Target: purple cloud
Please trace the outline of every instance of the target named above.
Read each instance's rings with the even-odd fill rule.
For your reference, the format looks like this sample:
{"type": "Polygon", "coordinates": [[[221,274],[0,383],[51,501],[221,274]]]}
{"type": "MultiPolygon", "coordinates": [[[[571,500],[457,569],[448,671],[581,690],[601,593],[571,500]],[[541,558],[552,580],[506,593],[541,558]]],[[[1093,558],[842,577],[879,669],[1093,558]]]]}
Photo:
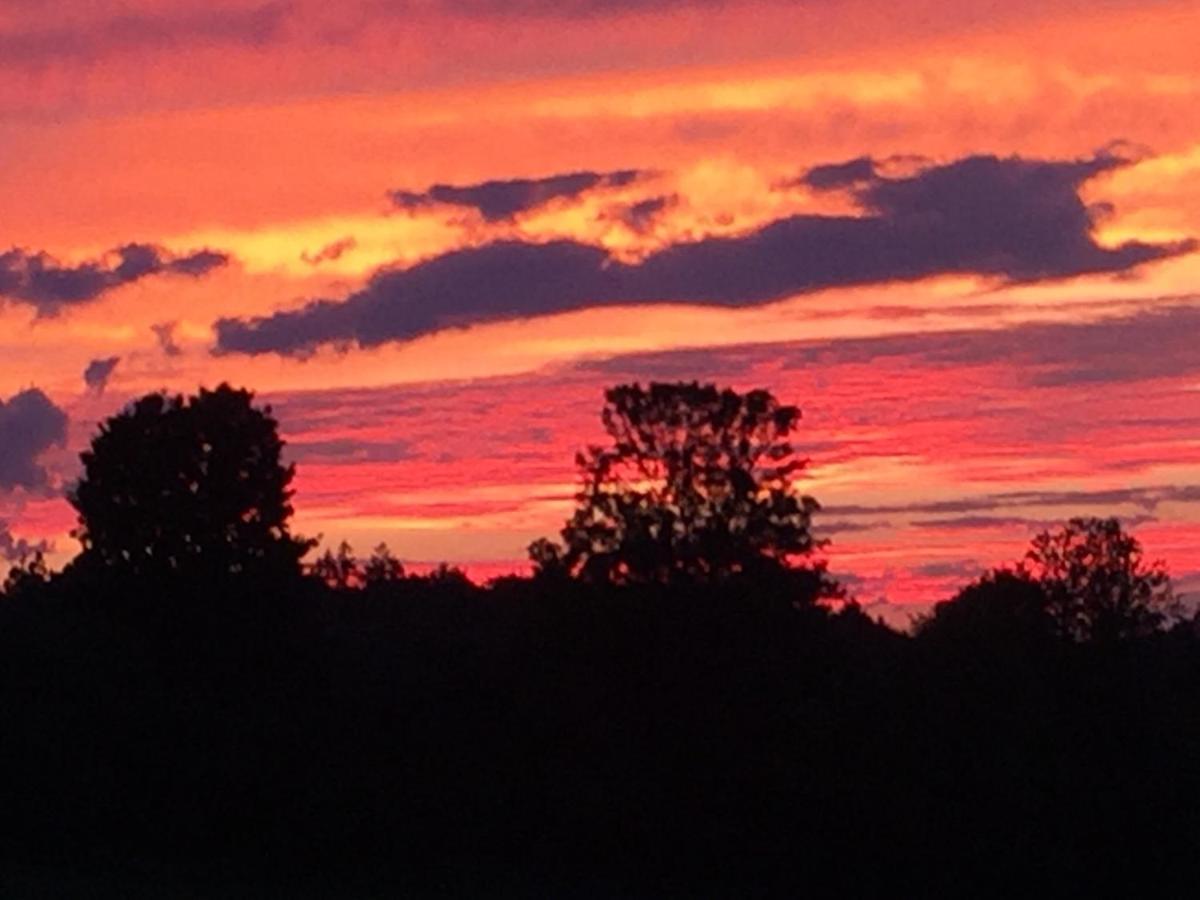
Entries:
{"type": "Polygon", "coordinates": [[[176,332],[179,323],[174,321],[152,324],[151,329],[163,353],[170,357],[178,356],[183,352],[176,340],[176,332]]]}
{"type": "Polygon", "coordinates": [[[131,243],[115,249],[100,260],[90,261],[73,266],[63,265],[45,253],[15,248],[0,254],[0,297],[35,307],[39,316],[54,316],[64,308],[92,301],[111,290],[151,276],[163,274],[198,278],[231,261],[227,254],[206,249],[183,255],[175,255],[154,245],[131,243]]]}
{"type": "Polygon", "coordinates": [[[40,456],[52,447],[64,445],[67,434],[67,415],[39,389],[29,389],[15,395],[7,401],[0,400],[0,490],[22,489],[35,490],[43,488],[48,483],[48,473],[38,461],[40,456]]]}
{"type": "Polygon", "coordinates": [[[98,394],[102,394],[107,386],[109,380],[120,361],[120,357],[115,356],[102,359],[96,359],[91,361],[84,371],[83,378],[88,389],[98,394]]]}
{"type": "Polygon", "coordinates": [[[632,231],[639,234],[645,234],[655,225],[664,213],[678,204],[679,200],[678,195],[666,195],[647,198],[630,204],[615,207],[604,212],[603,217],[621,222],[632,231]]]}
{"type": "Polygon", "coordinates": [[[860,157],[846,162],[820,165],[810,169],[797,182],[816,190],[824,191],[840,189],[875,181],[877,177],[877,169],[875,161],[869,157],[860,157]]]}
{"type": "Polygon", "coordinates": [[[633,169],[608,173],[577,172],[536,179],[495,180],[467,186],[436,184],[421,192],[394,190],[388,195],[398,208],[410,211],[438,204],[474,209],[488,222],[510,220],[519,214],[543,207],[555,200],[577,198],[592,190],[625,187],[646,174],[633,169]]]}
{"type": "Polygon", "coordinates": [[[1047,161],[977,156],[896,178],[877,177],[858,190],[861,216],[800,215],[778,220],[744,236],[712,238],[670,246],[634,264],[614,260],[602,248],[565,240],[539,244],[511,240],[455,251],[405,269],[386,268],[344,300],[318,299],[301,308],[254,319],[222,319],[216,323],[218,353],[305,355],[322,344],[371,346],[410,339],[444,328],[569,311],[594,306],[672,302],[733,307],[759,305],[821,288],[921,278],[948,273],[974,274],[1014,282],[1064,278],[1087,274],[1123,273],[1147,263],[1194,251],[1195,241],[1158,244],[1131,241],[1111,249],[1096,243],[1092,214],[1077,191],[1092,176],[1128,164],[1125,159],[1103,154],[1087,160],[1047,161]]]}
{"type": "Polygon", "coordinates": [[[315,267],[327,262],[338,260],[346,253],[358,246],[355,237],[348,236],[325,246],[314,253],[302,252],[301,260],[315,267]]]}

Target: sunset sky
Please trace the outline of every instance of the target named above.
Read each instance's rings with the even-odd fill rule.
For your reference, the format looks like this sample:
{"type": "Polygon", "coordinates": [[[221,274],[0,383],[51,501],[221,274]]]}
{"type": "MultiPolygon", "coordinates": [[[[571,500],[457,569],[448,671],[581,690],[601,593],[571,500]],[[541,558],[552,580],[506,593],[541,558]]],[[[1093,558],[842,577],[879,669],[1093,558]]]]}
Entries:
{"type": "Polygon", "coordinates": [[[519,569],[531,539],[556,532],[572,506],[574,450],[599,438],[603,388],[626,380],[697,380],[768,389],[805,412],[795,444],[812,460],[802,489],[818,498],[830,567],[863,603],[894,619],[944,597],[986,567],[1019,557],[1033,532],[1073,515],[1120,515],[1183,589],[1200,590],[1200,104],[1200,6],[1192,0],[814,0],[805,3],[686,0],[277,0],[0,0],[0,564],[45,541],[56,564],[74,555],[73,513],[62,497],[96,424],[142,392],[234,382],[273,405],[297,467],[296,531],[365,549],[383,540],[407,563],[461,563],[478,578],[519,569]]]}

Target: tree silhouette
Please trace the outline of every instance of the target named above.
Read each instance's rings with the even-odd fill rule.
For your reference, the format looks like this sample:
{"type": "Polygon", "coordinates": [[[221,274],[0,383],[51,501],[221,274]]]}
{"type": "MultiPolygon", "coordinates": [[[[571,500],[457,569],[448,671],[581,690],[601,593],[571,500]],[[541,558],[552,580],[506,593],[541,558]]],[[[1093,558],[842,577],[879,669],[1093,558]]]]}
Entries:
{"type": "Polygon", "coordinates": [[[959,591],[952,599],[937,603],[930,614],[916,621],[914,630],[919,637],[955,642],[973,647],[983,643],[1013,648],[1027,647],[1039,644],[1055,635],[1055,623],[1048,610],[1046,594],[1041,585],[1026,573],[1000,569],[984,574],[981,578],[959,591]]]}
{"type": "Polygon", "coordinates": [[[401,561],[394,556],[386,543],[380,543],[375,548],[362,569],[362,576],[365,585],[369,586],[385,584],[401,580],[405,577],[405,570],[401,561]]]}
{"type": "Polygon", "coordinates": [[[1021,569],[1039,584],[1045,595],[1048,610],[1062,636],[1077,641],[1115,641],[1145,636],[1160,628],[1178,609],[1166,570],[1161,563],[1146,563],[1139,541],[1125,532],[1117,518],[1073,518],[1061,529],[1040,533],[1033,541],[1021,569]]]}
{"type": "Polygon", "coordinates": [[[49,584],[52,576],[41,549],[21,554],[19,559],[12,565],[0,588],[0,595],[10,599],[37,595],[49,584]]]}
{"type": "Polygon", "coordinates": [[[81,454],[84,472],[69,498],[80,518],[76,535],[83,547],[82,561],[130,575],[209,577],[251,574],[285,577],[299,572],[299,560],[312,544],[289,533],[292,467],[281,464],[282,441],[269,407],[260,410],[253,405],[253,393],[223,385],[186,399],[161,393],[148,394],[102,424],[89,450],[81,454]]]}
{"type": "Polygon", "coordinates": [[[635,383],[608,389],[602,420],[612,445],[592,447],[576,457],[582,480],[576,511],[562,531],[562,545],[544,539],[530,546],[530,556],[543,577],[559,573],[601,583],[637,583],[719,579],[735,574],[785,570],[792,561],[809,556],[818,546],[810,532],[811,516],[818,508],[816,501],[793,491],[793,478],[805,465],[787,439],[802,415],[797,407],[783,405],[767,390],[740,392],[696,383],[650,384],[646,389],[635,383]]]}
{"type": "Polygon", "coordinates": [[[339,545],[336,552],[329,548],[311,564],[309,570],[311,575],[333,589],[341,590],[360,587],[362,583],[362,568],[349,543],[343,540],[339,545]]]}
{"type": "Polygon", "coordinates": [[[377,545],[365,563],[356,557],[350,544],[343,540],[335,552],[329,548],[310,565],[309,571],[311,575],[334,590],[358,589],[403,580],[406,572],[401,561],[394,556],[385,542],[377,545]]]}

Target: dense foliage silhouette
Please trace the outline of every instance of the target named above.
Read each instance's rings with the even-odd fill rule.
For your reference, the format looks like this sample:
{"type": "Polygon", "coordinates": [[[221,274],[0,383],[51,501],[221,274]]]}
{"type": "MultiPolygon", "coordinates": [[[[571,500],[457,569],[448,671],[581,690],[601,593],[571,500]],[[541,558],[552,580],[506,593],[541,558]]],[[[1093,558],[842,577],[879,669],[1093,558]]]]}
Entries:
{"type": "Polygon", "coordinates": [[[1046,608],[1062,636],[1079,641],[1118,641],[1152,634],[1179,611],[1164,564],[1146,562],[1139,542],[1124,531],[1118,519],[1074,518],[1059,530],[1043,532],[1035,538],[1021,568],[1040,585],[1046,599],[1046,608]]]}
{"type": "Polygon", "coordinates": [[[787,439],[802,416],[798,407],[783,405],[767,390],[740,392],[696,383],[653,383],[645,388],[636,383],[609,389],[601,417],[611,445],[591,447],[576,457],[582,484],[576,499],[577,509],[562,531],[562,545],[543,539],[530,546],[531,557],[538,571],[549,574],[557,570],[588,581],[621,584],[711,581],[735,575],[776,575],[811,555],[818,546],[811,533],[811,519],[819,504],[794,490],[794,478],[806,465],[787,439]]]}
{"type": "Polygon", "coordinates": [[[280,577],[299,570],[299,561],[312,544],[289,533],[292,467],[281,464],[282,442],[270,411],[254,408],[251,393],[224,385],[189,398],[150,393],[101,425],[90,449],[82,454],[83,475],[69,497],[79,516],[78,538],[83,548],[80,563],[97,565],[131,577],[175,575],[204,579],[244,574],[280,577]]]}
{"type": "Polygon", "coordinates": [[[360,561],[347,541],[339,543],[336,553],[331,549],[326,549],[309,568],[310,574],[331,588],[344,590],[369,587],[403,579],[406,573],[402,562],[393,555],[386,543],[378,544],[366,561],[360,561]]]}
{"type": "Polygon", "coordinates": [[[1048,598],[1042,586],[1025,572],[1000,569],[986,573],[951,599],[937,603],[930,616],[918,617],[915,629],[919,636],[933,640],[956,642],[972,646],[982,643],[997,643],[1009,650],[1040,645],[1057,637],[1057,626],[1048,609],[1048,598]]]}
{"type": "Polygon", "coordinates": [[[1149,637],[1182,616],[1182,605],[1174,595],[1163,563],[1146,563],[1139,540],[1126,532],[1118,519],[1073,518],[1061,527],[1043,531],[1034,538],[1024,559],[1014,568],[994,570],[962,590],[954,599],[936,604],[931,615],[917,620],[917,632],[950,636],[958,640],[988,639],[1034,644],[1053,637],[1068,641],[1109,643],[1149,637]]]}
{"type": "Polygon", "coordinates": [[[1128,890],[1138,896],[1189,896],[1200,865],[1200,629],[1166,606],[1162,569],[1145,563],[1134,540],[1110,520],[1077,520],[1034,540],[1028,560],[982,576],[905,635],[882,625],[852,602],[797,603],[795,584],[775,571],[694,555],[691,543],[679,543],[681,579],[652,566],[646,578],[583,578],[577,569],[475,585],[451,567],[414,577],[382,546],[364,564],[348,545],[317,559],[302,579],[293,572],[299,542],[286,531],[288,470],[279,466],[274,422],[253,415],[250,394],[224,389],[186,401],[146,398],[100,431],[82,482],[137,504],[86,499],[84,558],[104,548],[105,566],[74,564],[57,574],[31,556],[6,581],[0,603],[0,896],[183,897],[722,897],[795,896],[831,888],[851,896],[1075,896],[1128,890]],[[201,479],[221,522],[229,509],[255,509],[273,529],[214,531],[190,484],[201,479]],[[202,579],[204,597],[272,598],[259,605],[210,603],[207,619],[171,599],[196,596],[195,566],[209,571],[209,552],[220,577],[202,579]],[[269,577],[233,562],[270,557],[260,540],[290,561],[269,577]],[[236,410],[232,422],[174,414],[197,406],[236,410]],[[156,440],[180,455],[150,465],[156,440]],[[129,482],[136,461],[148,465],[146,488],[129,482]],[[212,456],[249,463],[201,467],[212,456]],[[161,510],[181,510],[177,534],[161,510]]]}

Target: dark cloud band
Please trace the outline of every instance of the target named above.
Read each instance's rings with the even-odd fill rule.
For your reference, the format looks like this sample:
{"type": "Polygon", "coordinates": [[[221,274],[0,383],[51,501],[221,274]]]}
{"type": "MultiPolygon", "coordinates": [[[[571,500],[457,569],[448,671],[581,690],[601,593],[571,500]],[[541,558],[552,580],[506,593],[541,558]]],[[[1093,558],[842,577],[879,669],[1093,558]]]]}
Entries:
{"type": "Polygon", "coordinates": [[[299,309],[253,319],[222,319],[216,324],[218,352],[302,355],[324,344],[371,346],[409,339],[444,328],[569,311],[592,306],[673,302],[734,307],[762,304],[822,288],[923,278],[943,274],[971,274],[1013,282],[1058,279],[1088,274],[1119,273],[1196,249],[1195,241],[1155,244],[1133,241],[1111,248],[1096,243],[1093,212],[1079,197],[1080,186],[1095,175],[1129,164],[1124,158],[1104,153],[1087,160],[1047,161],[977,156],[892,179],[856,163],[851,173],[833,176],[834,183],[852,176],[862,214],[855,216],[800,215],[778,220],[744,236],[711,238],[668,247],[635,264],[614,260],[598,247],[565,240],[539,244],[508,240],[450,253],[406,269],[386,269],[376,274],[364,288],[343,300],[318,299],[299,309]]]}

